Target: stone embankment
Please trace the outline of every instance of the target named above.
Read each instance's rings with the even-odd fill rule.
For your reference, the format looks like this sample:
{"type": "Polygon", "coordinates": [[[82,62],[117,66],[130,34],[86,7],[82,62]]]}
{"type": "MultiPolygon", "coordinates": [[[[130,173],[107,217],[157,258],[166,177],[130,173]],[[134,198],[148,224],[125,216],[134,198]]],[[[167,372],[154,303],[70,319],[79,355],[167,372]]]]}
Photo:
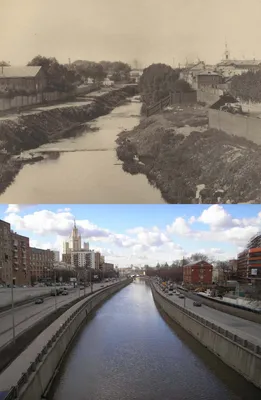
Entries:
{"type": "Polygon", "coordinates": [[[0,119],[0,193],[3,192],[12,181],[24,163],[24,160],[16,160],[11,156],[19,154],[22,151],[36,148],[44,144],[54,142],[60,139],[80,134],[86,127],[85,123],[103,115],[107,114],[124,101],[129,96],[136,94],[136,87],[132,85],[108,91],[96,96],[93,92],[87,101],[78,102],[70,106],[58,105],[54,107],[32,111],[23,115],[11,115],[10,118],[4,118],[0,119]]]}
{"type": "Polygon", "coordinates": [[[261,199],[260,179],[261,157],[261,147],[245,138],[234,136],[218,130],[208,128],[207,108],[197,105],[189,107],[176,107],[157,115],[142,119],[141,123],[131,131],[121,133],[117,140],[118,147],[117,152],[118,157],[123,163],[123,170],[132,174],[142,173],[146,175],[151,184],[157,187],[161,192],[163,198],[169,203],[175,204],[192,203],[201,203],[211,204],[219,202],[228,203],[260,203],[261,199]]]}

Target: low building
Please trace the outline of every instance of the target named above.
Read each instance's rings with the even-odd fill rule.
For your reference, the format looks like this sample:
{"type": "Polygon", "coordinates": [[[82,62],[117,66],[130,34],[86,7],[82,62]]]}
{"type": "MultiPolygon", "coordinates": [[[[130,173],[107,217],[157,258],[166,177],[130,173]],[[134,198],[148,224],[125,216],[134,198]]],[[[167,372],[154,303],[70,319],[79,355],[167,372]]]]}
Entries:
{"type": "Polygon", "coordinates": [[[13,260],[13,280],[15,285],[31,285],[31,261],[30,252],[29,237],[23,236],[11,231],[12,244],[13,260]]]}
{"type": "Polygon", "coordinates": [[[2,220],[0,220],[0,284],[10,284],[12,281],[12,269],[13,265],[12,260],[12,247],[11,228],[9,223],[2,220]]]}
{"type": "Polygon", "coordinates": [[[187,81],[194,89],[196,85],[196,78],[199,73],[205,70],[206,67],[204,62],[200,61],[199,62],[190,64],[187,63],[187,64],[184,69],[180,72],[180,79],[185,79],[183,80],[187,81]]]}
{"type": "Polygon", "coordinates": [[[203,260],[198,260],[200,261],[195,261],[190,263],[183,266],[183,282],[186,284],[198,285],[196,284],[204,285],[208,285],[212,284],[213,265],[203,260]]]}
{"type": "Polygon", "coordinates": [[[255,72],[261,70],[261,60],[235,60],[225,59],[216,65],[216,70],[220,73],[225,77],[232,77],[238,75],[240,75],[249,71],[251,71],[255,72]]]}
{"type": "Polygon", "coordinates": [[[211,71],[206,71],[208,70],[200,72],[196,75],[196,89],[212,88],[216,89],[220,87],[218,86],[223,83],[223,79],[221,75],[221,74],[211,71]]]}
{"type": "Polygon", "coordinates": [[[109,78],[108,77],[104,79],[102,83],[104,85],[102,86],[110,87],[114,86],[115,82],[109,78]]]}
{"type": "Polygon", "coordinates": [[[31,280],[32,282],[39,281],[45,281],[52,280],[54,276],[53,274],[54,262],[54,252],[48,249],[46,250],[32,247],[30,248],[31,260],[31,280]]]}
{"type": "Polygon", "coordinates": [[[143,73],[143,70],[141,69],[134,69],[130,71],[130,77],[131,81],[135,83],[139,83],[141,77],[143,73]]]}
{"type": "Polygon", "coordinates": [[[8,91],[32,93],[36,93],[43,92],[46,88],[47,84],[47,80],[44,72],[42,67],[38,66],[31,66],[15,67],[8,66],[4,67],[0,67],[0,91],[8,91]]]}
{"type": "Polygon", "coordinates": [[[114,270],[114,264],[110,263],[105,263],[107,262],[103,263],[102,267],[100,268],[102,268],[104,272],[113,272],[114,270]]]}

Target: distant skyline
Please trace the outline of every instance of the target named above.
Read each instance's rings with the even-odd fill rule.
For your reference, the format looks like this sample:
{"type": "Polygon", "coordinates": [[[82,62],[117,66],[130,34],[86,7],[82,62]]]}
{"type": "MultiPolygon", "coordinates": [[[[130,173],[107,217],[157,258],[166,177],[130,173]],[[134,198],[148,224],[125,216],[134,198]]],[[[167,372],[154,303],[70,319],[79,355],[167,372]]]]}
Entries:
{"type": "Polygon", "coordinates": [[[261,205],[145,205],[43,205],[17,205],[13,204],[7,205],[1,204],[0,209],[0,218],[9,222],[13,230],[30,238],[30,246],[61,251],[63,242],[69,238],[75,219],[83,240],[90,243],[90,248],[99,251],[106,256],[106,260],[122,267],[130,266],[131,264],[141,266],[148,264],[154,267],[158,262],[163,263],[187,257],[196,252],[201,252],[217,260],[223,260],[236,258],[239,251],[243,250],[249,239],[261,229],[261,205]]]}
{"type": "Polygon", "coordinates": [[[45,0],[1,0],[0,5],[1,22],[0,37],[1,60],[9,61],[13,65],[24,65],[38,54],[48,57],[56,57],[60,63],[67,63],[69,58],[73,61],[79,59],[96,61],[107,60],[119,60],[130,63],[137,59],[144,67],[156,61],[176,66],[185,63],[186,57],[190,63],[198,58],[213,65],[222,59],[226,40],[232,58],[261,59],[261,33],[260,26],[261,0],[218,0],[182,0],[115,0],[45,0]]]}

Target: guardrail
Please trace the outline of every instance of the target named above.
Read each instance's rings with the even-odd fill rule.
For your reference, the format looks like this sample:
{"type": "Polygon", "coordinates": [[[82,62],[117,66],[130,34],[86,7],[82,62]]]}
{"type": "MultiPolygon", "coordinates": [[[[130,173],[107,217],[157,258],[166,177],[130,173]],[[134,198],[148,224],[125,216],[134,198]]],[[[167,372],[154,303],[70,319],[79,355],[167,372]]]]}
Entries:
{"type": "MultiPolygon", "coordinates": [[[[57,340],[65,330],[72,320],[85,308],[86,304],[84,303],[68,317],[65,321],[56,332],[43,348],[41,352],[37,355],[36,359],[32,362],[27,371],[23,373],[21,377],[18,381],[16,386],[12,387],[7,395],[3,400],[15,400],[17,399],[22,388],[28,381],[33,372],[35,372],[37,367],[42,361],[44,357],[49,351],[57,340]]],[[[101,291],[108,289],[108,287],[112,287],[115,285],[111,285],[104,288],[99,289],[94,293],[93,298],[99,295],[101,291]]],[[[124,282],[122,281],[115,283],[118,284],[124,282]]]]}
{"type": "Polygon", "coordinates": [[[173,302],[158,291],[155,285],[156,284],[152,282],[152,284],[157,293],[163,297],[166,301],[180,310],[180,311],[201,323],[201,324],[206,326],[214,331],[232,341],[238,345],[239,345],[252,352],[261,358],[261,347],[250,342],[242,338],[237,335],[233,334],[229,331],[224,329],[217,325],[203,318],[181,306],[173,302]]]}

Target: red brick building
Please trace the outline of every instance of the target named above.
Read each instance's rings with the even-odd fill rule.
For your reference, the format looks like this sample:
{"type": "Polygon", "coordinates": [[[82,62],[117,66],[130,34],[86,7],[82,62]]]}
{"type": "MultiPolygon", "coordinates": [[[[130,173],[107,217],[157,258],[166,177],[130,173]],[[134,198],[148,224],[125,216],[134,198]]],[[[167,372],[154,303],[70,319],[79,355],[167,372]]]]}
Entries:
{"type": "Polygon", "coordinates": [[[13,265],[13,281],[15,285],[30,285],[31,279],[30,266],[31,262],[30,261],[30,251],[29,238],[18,234],[14,232],[11,232],[12,246],[12,251],[13,255],[12,259],[13,265]]]}
{"type": "Polygon", "coordinates": [[[199,261],[192,262],[184,266],[183,267],[183,282],[186,284],[195,284],[208,285],[212,284],[212,278],[213,266],[209,263],[205,261],[201,260],[199,261]]]}
{"type": "Polygon", "coordinates": [[[31,267],[32,281],[47,281],[53,279],[54,256],[54,252],[48,249],[47,250],[35,248],[30,248],[31,256],[31,267]]]}

